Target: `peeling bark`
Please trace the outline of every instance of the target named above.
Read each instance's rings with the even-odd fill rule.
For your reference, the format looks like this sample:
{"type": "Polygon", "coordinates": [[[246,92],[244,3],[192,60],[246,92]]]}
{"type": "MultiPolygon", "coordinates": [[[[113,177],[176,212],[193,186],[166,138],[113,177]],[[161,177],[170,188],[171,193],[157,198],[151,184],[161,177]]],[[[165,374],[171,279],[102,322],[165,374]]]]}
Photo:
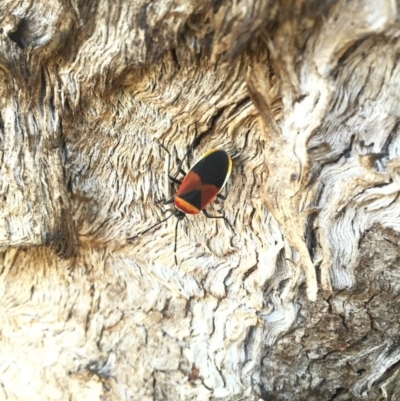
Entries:
{"type": "Polygon", "coordinates": [[[0,3],[0,149],[2,174],[0,180],[1,316],[1,399],[158,400],[359,400],[398,399],[398,296],[400,208],[398,25],[398,7],[394,0],[320,1],[153,1],[28,2],[9,0],[0,3]],[[223,147],[235,161],[226,202],[209,205],[212,215],[224,209],[228,223],[191,215],[181,222],[178,233],[178,266],[174,262],[174,223],[172,219],[140,237],[136,235],[165,217],[171,208],[156,202],[171,195],[162,143],[171,151],[174,168],[198,134],[202,139],[183,166],[186,170],[206,149],[223,147]]]}

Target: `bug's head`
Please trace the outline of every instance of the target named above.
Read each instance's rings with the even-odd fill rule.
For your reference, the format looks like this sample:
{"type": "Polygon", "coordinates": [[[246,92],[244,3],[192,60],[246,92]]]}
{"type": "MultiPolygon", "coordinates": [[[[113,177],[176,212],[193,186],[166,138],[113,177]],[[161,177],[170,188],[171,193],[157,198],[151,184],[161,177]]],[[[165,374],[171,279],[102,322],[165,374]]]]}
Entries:
{"type": "Polygon", "coordinates": [[[186,215],[185,213],[178,209],[175,209],[174,216],[175,214],[175,216],[178,220],[182,220],[186,215]]]}

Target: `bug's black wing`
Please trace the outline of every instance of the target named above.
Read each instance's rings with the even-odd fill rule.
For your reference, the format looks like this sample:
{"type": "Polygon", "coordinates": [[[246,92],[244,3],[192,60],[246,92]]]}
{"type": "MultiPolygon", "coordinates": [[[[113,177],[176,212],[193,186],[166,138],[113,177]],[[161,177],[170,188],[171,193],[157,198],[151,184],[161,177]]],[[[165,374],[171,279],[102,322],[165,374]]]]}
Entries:
{"type": "Polygon", "coordinates": [[[227,177],[230,172],[230,160],[228,155],[225,151],[221,150],[217,150],[207,155],[197,163],[195,165],[191,170],[200,176],[203,185],[213,185],[219,189],[221,189],[227,177]]]}

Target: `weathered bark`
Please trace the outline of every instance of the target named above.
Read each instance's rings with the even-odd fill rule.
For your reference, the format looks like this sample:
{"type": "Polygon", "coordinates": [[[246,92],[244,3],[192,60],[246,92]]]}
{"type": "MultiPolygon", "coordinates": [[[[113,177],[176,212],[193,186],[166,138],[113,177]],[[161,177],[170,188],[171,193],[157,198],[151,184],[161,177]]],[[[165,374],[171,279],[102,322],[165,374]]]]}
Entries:
{"type": "Polygon", "coordinates": [[[276,400],[399,400],[398,293],[400,230],[399,40],[398,10],[394,0],[320,1],[158,1],[28,2],[9,0],[0,3],[0,119],[1,185],[0,224],[2,315],[0,399],[159,400],[255,399],[276,400]],[[210,214],[224,209],[228,222],[196,216],[182,220],[178,233],[177,266],[174,262],[174,226],[173,219],[140,237],[135,236],[164,217],[171,207],[156,203],[170,192],[166,169],[166,156],[159,144],[170,148],[174,165],[199,133],[203,137],[184,167],[209,148],[222,147],[233,156],[234,166],[227,201],[210,205],[210,214]]]}
{"type": "Polygon", "coordinates": [[[2,202],[0,224],[0,248],[47,245],[54,249],[61,257],[68,257],[76,254],[78,234],[71,216],[70,198],[65,185],[62,148],[62,120],[60,114],[62,107],[61,92],[52,78],[51,67],[47,69],[38,67],[42,60],[38,60],[34,53],[30,57],[6,36],[0,37],[0,52],[1,67],[0,71],[1,87],[0,97],[1,101],[1,174],[0,195],[2,202]]]}

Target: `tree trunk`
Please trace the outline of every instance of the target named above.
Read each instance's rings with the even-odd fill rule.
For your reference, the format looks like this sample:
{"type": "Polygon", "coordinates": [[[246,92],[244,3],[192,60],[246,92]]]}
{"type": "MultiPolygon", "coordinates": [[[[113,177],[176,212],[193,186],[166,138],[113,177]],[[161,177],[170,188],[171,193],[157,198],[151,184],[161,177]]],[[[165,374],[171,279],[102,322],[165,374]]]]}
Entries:
{"type": "Polygon", "coordinates": [[[178,1],[106,0],[77,2],[2,0],[0,7],[0,134],[1,174],[0,178],[1,316],[1,373],[0,400],[257,400],[400,400],[399,371],[400,215],[400,137],[399,133],[400,53],[398,5],[392,0],[316,0],[178,1]],[[168,182],[168,154],[160,144],[169,150],[174,176],[181,178],[177,167],[189,149],[181,168],[187,171],[208,148],[226,149],[234,161],[226,202],[216,201],[206,208],[210,215],[225,215],[226,219],[208,219],[202,214],[167,221],[146,231],[173,211],[175,207],[158,201],[171,198],[177,188],[168,182]],[[179,221],[175,251],[175,228],[179,221]]]}

